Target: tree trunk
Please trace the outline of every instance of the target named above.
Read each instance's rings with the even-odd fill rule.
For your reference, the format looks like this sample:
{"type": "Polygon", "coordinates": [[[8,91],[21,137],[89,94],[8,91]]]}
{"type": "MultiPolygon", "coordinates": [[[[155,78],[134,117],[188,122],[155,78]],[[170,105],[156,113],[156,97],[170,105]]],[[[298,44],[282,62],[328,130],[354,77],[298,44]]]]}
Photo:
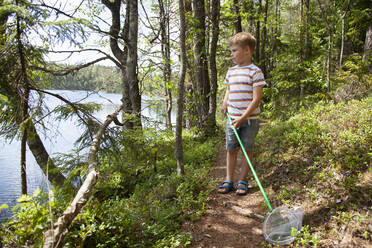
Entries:
{"type": "MultiPolygon", "coordinates": [[[[366,38],[364,42],[364,48],[363,61],[367,62],[370,56],[371,56],[372,50],[372,24],[370,23],[367,29],[366,34],[366,38]]],[[[370,64],[369,67],[369,71],[371,72],[372,67],[370,64]]],[[[372,9],[372,2],[370,5],[370,10],[372,9]]],[[[372,16],[371,10],[370,13],[369,11],[371,18],[372,16]]]]}
{"type": "MultiPolygon", "coordinates": [[[[21,167],[21,176],[22,194],[27,194],[27,184],[26,161],[26,144],[28,137],[27,130],[28,124],[28,120],[29,98],[30,90],[27,76],[26,61],[24,52],[24,48],[21,39],[22,31],[20,22],[20,18],[17,13],[16,21],[17,31],[16,38],[17,36],[17,44],[19,57],[21,65],[21,71],[20,82],[18,82],[18,93],[21,100],[22,116],[21,131],[22,129],[21,150],[21,159],[20,163],[21,167]]],[[[16,1],[17,6],[19,1],[16,1]]]]}
{"type": "MultiPolygon", "coordinates": [[[[305,27],[304,9],[304,0],[301,0],[300,3],[300,14],[301,18],[300,35],[300,42],[301,44],[305,44],[304,40],[305,34],[304,26],[305,27]]],[[[305,46],[301,46],[300,51],[300,64],[303,64],[305,58],[305,54],[306,44],[305,46]]],[[[303,99],[304,97],[304,81],[302,80],[300,80],[300,99],[303,99]]],[[[301,67],[301,72],[303,73],[302,69],[301,67]]]]}
{"type": "MultiPolygon", "coordinates": [[[[364,62],[368,62],[372,53],[372,26],[371,22],[366,31],[366,36],[364,46],[364,54],[362,59],[364,62]]],[[[370,62],[368,65],[368,69],[371,74],[372,72],[372,66],[370,62]]],[[[370,11],[372,8],[372,2],[370,5],[370,11]]],[[[370,16],[372,15],[371,11],[369,12],[370,16]]]]}
{"type": "Polygon", "coordinates": [[[138,118],[136,122],[124,121],[124,127],[128,129],[140,125],[140,120],[141,98],[138,87],[137,70],[137,40],[138,24],[137,1],[128,1],[126,8],[126,12],[125,21],[122,30],[121,35],[119,35],[121,29],[120,14],[120,9],[122,4],[122,0],[116,0],[112,1],[108,0],[102,0],[102,3],[111,11],[112,21],[110,29],[110,48],[115,57],[117,58],[121,65],[119,68],[122,72],[122,78],[123,96],[121,100],[123,104],[123,118],[125,119],[127,114],[135,114],[138,118]],[[118,45],[124,41],[125,45],[123,49],[118,45]],[[127,64],[130,60],[131,64],[127,64]],[[130,56],[128,55],[130,50],[130,56]]]}
{"type": "Polygon", "coordinates": [[[340,50],[339,65],[339,70],[341,70],[343,58],[344,47],[345,29],[345,20],[346,12],[342,15],[341,20],[341,46],[340,50]]]}
{"type": "Polygon", "coordinates": [[[21,163],[20,161],[21,167],[21,190],[22,194],[27,194],[27,182],[26,163],[26,151],[27,133],[27,128],[25,128],[22,135],[21,144],[21,163]]]}
{"type": "Polygon", "coordinates": [[[185,78],[186,72],[186,44],[185,46],[186,39],[185,35],[186,31],[185,16],[185,10],[183,0],[179,0],[180,30],[180,36],[179,40],[180,44],[180,65],[181,63],[180,74],[177,89],[177,107],[176,130],[176,148],[175,155],[177,163],[177,175],[184,175],[183,147],[182,140],[183,115],[184,87],[185,78]]]}
{"type": "MultiPolygon", "coordinates": [[[[372,51],[372,25],[370,25],[367,30],[366,32],[366,36],[365,40],[364,49],[363,61],[367,62],[368,61],[369,61],[372,51]]],[[[369,63],[368,68],[369,72],[372,73],[372,65],[370,64],[369,63]]]]}
{"type": "Polygon", "coordinates": [[[326,15],[325,11],[322,6],[319,0],[317,0],[320,10],[321,10],[322,18],[324,22],[327,29],[328,35],[328,47],[327,66],[327,84],[328,92],[332,91],[331,90],[330,79],[330,62],[331,58],[332,38],[332,33],[331,28],[326,17],[326,15]]]}
{"type": "Polygon", "coordinates": [[[164,63],[163,68],[164,81],[165,103],[166,122],[166,126],[168,129],[172,128],[171,116],[172,106],[171,82],[171,75],[170,52],[170,48],[169,25],[169,13],[167,12],[163,2],[163,0],[158,0],[159,6],[160,21],[161,37],[161,47],[162,55],[164,63]]]}
{"type": "Polygon", "coordinates": [[[204,134],[208,133],[208,123],[207,123],[209,112],[209,105],[210,83],[208,72],[207,55],[206,47],[205,20],[205,10],[204,1],[194,0],[193,3],[194,17],[197,21],[195,27],[196,32],[194,38],[194,59],[195,71],[196,87],[195,92],[196,102],[198,110],[198,124],[200,129],[204,134]]]}
{"type": "MultiPolygon", "coordinates": [[[[234,27],[236,32],[237,33],[242,32],[242,28],[241,19],[240,11],[239,0],[234,0],[233,5],[233,11],[235,15],[234,27]]],[[[212,8],[214,7],[212,2],[212,8]]],[[[212,20],[212,24],[213,26],[213,22],[212,20]]],[[[217,4],[220,5],[220,3],[217,4]]],[[[213,0],[212,1],[213,3],[213,0]]]]}
{"type": "Polygon", "coordinates": [[[260,26],[260,18],[262,10],[262,0],[259,0],[258,3],[258,9],[256,23],[256,32],[255,36],[256,40],[256,51],[255,56],[257,65],[258,63],[259,65],[261,61],[260,52],[260,33],[261,33],[260,26]]]}
{"type": "Polygon", "coordinates": [[[344,48],[345,32],[345,18],[349,9],[350,1],[348,1],[347,4],[345,11],[342,16],[341,19],[341,46],[340,50],[339,65],[339,70],[341,70],[343,59],[344,48]]]}
{"type": "Polygon", "coordinates": [[[312,51],[312,45],[311,38],[309,30],[309,25],[310,19],[309,21],[310,5],[310,0],[305,0],[306,9],[305,18],[305,57],[306,59],[310,59],[312,51]]]}
{"type": "Polygon", "coordinates": [[[138,32],[138,0],[127,0],[128,4],[130,8],[129,25],[128,42],[127,41],[128,49],[127,64],[126,73],[126,77],[129,85],[130,99],[132,107],[133,113],[137,119],[134,124],[138,127],[141,127],[141,96],[139,90],[139,83],[137,75],[137,54],[138,32]]]}
{"type": "Polygon", "coordinates": [[[216,124],[216,114],[217,108],[216,104],[217,100],[217,91],[218,83],[217,85],[218,77],[216,59],[217,46],[219,35],[219,28],[220,6],[220,0],[212,0],[211,4],[212,8],[211,12],[212,34],[211,46],[209,62],[210,64],[211,77],[210,82],[211,91],[210,98],[210,106],[208,122],[210,127],[209,128],[210,133],[209,136],[213,135],[215,130],[216,124]]]}
{"type": "MultiPolygon", "coordinates": [[[[279,0],[276,0],[275,3],[275,22],[271,36],[271,40],[272,40],[271,46],[272,56],[270,56],[268,60],[269,61],[268,70],[269,75],[273,69],[276,63],[276,57],[279,38],[280,37],[279,32],[280,27],[279,22],[279,0]]],[[[270,81],[267,82],[269,88],[271,88],[272,85],[270,81]]],[[[271,77],[268,75],[264,75],[267,77],[271,77]]]]}
{"type": "Polygon", "coordinates": [[[267,76],[267,72],[266,53],[265,51],[267,38],[267,22],[268,14],[269,0],[266,0],[265,3],[264,11],[265,13],[262,33],[261,56],[262,63],[261,64],[261,68],[265,76],[267,76]]]}

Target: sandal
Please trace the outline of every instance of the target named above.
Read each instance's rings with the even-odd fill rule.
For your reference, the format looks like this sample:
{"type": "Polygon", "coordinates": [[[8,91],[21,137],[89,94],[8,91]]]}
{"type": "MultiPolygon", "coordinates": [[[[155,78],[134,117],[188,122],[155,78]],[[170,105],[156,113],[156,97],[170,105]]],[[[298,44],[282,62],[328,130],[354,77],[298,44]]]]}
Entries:
{"type": "Polygon", "coordinates": [[[232,181],[226,180],[219,186],[220,190],[222,188],[226,189],[223,191],[218,191],[218,193],[225,194],[229,193],[230,191],[234,189],[233,185],[234,183],[232,181]],[[224,185],[227,184],[229,185],[224,185]]]}
{"type": "Polygon", "coordinates": [[[235,188],[238,190],[242,190],[245,192],[236,192],[236,194],[242,196],[247,194],[248,192],[248,182],[243,180],[239,180],[237,184],[238,186],[235,188]]]}

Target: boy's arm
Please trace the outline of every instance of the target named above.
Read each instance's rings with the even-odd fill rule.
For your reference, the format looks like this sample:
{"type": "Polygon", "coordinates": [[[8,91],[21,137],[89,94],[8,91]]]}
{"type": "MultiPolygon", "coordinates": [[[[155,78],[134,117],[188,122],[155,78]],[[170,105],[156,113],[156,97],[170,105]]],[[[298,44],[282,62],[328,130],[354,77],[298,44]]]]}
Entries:
{"type": "Polygon", "coordinates": [[[237,128],[242,124],[244,120],[248,118],[253,111],[259,106],[262,96],[262,91],[263,85],[261,85],[253,88],[253,99],[249,106],[247,108],[243,115],[239,118],[234,120],[231,124],[235,126],[235,128],[237,128]]]}
{"type": "Polygon", "coordinates": [[[224,117],[227,111],[227,105],[229,93],[229,89],[227,86],[226,91],[223,103],[221,109],[221,111],[224,115],[224,117]]]}

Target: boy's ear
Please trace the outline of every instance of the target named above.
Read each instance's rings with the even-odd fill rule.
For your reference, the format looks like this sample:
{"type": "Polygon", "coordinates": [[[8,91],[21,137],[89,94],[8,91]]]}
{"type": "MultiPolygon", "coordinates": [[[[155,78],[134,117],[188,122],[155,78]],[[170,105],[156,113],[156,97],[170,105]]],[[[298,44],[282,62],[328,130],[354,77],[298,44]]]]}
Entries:
{"type": "Polygon", "coordinates": [[[246,49],[252,56],[252,51],[250,46],[246,46],[245,50],[246,49]]]}

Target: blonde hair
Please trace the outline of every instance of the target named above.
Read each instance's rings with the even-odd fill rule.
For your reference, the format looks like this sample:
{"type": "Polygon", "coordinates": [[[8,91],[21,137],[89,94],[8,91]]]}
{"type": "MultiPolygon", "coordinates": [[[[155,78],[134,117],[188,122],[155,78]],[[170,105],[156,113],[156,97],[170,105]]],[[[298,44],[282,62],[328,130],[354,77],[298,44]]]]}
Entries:
{"type": "Polygon", "coordinates": [[[243,48],[247,46],[249,46],[252,52],[254,51],[256,44],[256,40],[254,36],[247,32],[240,32],[230,37],[229,42],[229,46],[237,45],[243,48]]]}

